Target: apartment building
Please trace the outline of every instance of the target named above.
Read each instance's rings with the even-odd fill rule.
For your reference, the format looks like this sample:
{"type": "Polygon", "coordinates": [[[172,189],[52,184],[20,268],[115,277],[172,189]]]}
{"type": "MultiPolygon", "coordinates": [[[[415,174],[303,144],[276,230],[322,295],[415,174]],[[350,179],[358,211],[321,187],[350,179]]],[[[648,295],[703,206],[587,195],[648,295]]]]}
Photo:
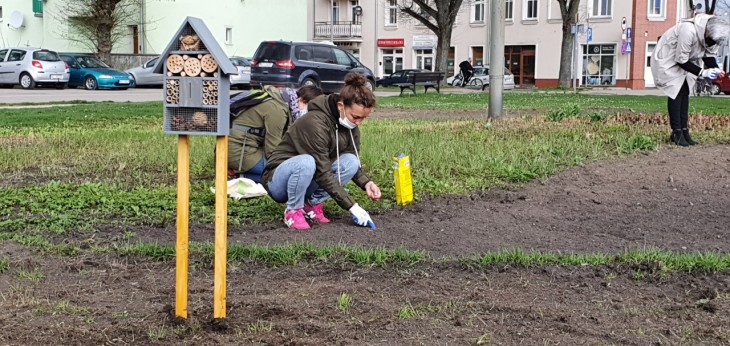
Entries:
{"type": "MultiPolygon", "coordinates": [[[[687,0],[582,0],[577,16],[578,28],[574,43],[574,78],[579,86],[612,86],[639,89],[654,85],[648,62],[659,35],[682,19],[691,16],[687,0]]],[[[311,0],[313,23],[310,39],[317,41],[330,41],[352,52],[380,78],[398,69],[415,68],[435,69],[436,36],[424,26],[400,13],[398,0],[361,1],[357,0],[311,0]]],[[[554,0],[505,0],[505,65],[515,76],[515,83],[522,87],[556,87],[559,83],[559,70],[562,36],[562,20],[558,2],[554,0]]],[[[473,64],[489,63],[489,20],[491,0],[464,0],[454,27],[448,59],[448,74],[454,74],[459,62],[469,59],[473,64]]]]}
{"type": "MultiPolygon", "coordinates": [[[[142,0],[138,12],[128,23],[124,23],[127,32],[114,46],[113,53],[124,54],[158,54],[163,50],[186,16],[194,16],[202,19],[228,55],[252,56],[261,40],[273,39],[306,40],[311,27],[308,15],[310,1],[294,0],[218,0],[206,2],[195,0],[142,0]]],[[[83,52],[89,49],[63,38],[69,34],[68,19],[63,17],[64,9],[69,0],[1,0],[0,5],[0,47],[21,46],[41,47],[61,51],[74,51],[83,52]]]]}

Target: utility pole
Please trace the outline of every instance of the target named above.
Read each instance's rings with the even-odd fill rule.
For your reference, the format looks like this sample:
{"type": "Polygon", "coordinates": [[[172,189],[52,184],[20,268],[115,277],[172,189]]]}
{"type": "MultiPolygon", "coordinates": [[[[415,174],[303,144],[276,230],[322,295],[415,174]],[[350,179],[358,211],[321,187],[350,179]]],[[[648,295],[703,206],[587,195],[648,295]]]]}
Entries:
{"type": "Polygon", "coordinates": [[[489,96],[488,118],[497,120],[503,117],[504,68],[504,38],[505,16],[505,0],[495,0],[491,1],[490,26],[491,27],[490,42],[489,96]]]}

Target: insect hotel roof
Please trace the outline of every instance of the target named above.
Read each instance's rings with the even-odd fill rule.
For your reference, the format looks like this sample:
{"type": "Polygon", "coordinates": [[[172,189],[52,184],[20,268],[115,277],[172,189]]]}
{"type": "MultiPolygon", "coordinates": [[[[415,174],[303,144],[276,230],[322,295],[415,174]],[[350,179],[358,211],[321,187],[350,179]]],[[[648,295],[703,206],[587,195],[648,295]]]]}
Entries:
{"type": "MultiPolygon", "coordinates": [[[[188,26],[197,34],[200,40],[210,54],[212,54],[224,74],[237,74],[238,72],[234,65],[230,61],[227,55],[220,46],[212,34],[204,23],[200,18],[192,17],[188,16],[183,22],[170,42],[161,55],[162,57],[166,57],[173,52],[178,50],[178,38],[182,35],[187,33],[188,26]]],[[[158,73],[162,74],[165,62],[164,58],[158,60],[154,68],[154,73],[158,73]]]]}

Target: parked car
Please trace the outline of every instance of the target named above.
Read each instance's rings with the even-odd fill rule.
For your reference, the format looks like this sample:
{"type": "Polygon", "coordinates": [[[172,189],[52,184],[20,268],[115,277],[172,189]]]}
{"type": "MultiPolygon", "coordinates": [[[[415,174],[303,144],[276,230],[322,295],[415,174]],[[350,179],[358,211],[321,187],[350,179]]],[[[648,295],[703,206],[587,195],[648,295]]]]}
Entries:
{"type": "Polygon", "coordinates": [[[344,76],[350,72],[358,72],[364,75],[370,82],[369,87],[374,88],[375,84],[374,75],[371,70],[362,64],[358,59],[348,52],[328,43],[279,41],[263,41],[259,46],[254,55],[251,67],[251,84],[255,87],[266,85],[296,88],[305,85],[318,85],[326,92],[338,92],[344,85],[344,76]]]}
{"type": "Polygon", "coordinates": [[[715,85],[720,88],[713,89],[714,93],[714,94],[718,94],[721,92],[727,95],[730,95],[730,76],[729,78],[727,74],[723,76],[712,82],[715,85]]]}
{"type": "Polygon", "coordinates": [[[140,66],[125,70],[128,73],[132,76],[135,81],[136,86],[162,86],[163,82],[163,75],[161,74],[153,73],[155,65],[159,59],[159,56],[146,62],[140,66]]]}
{"type": "Polygon", "coordinates": [[[87,54],[64,54],[59,55],[64,62],[69,66],[70,72],[70,78],[68,84],[69,88],[75,88],[81,86],[88,90],[105,89],[117,89],[124,90],[135,86],[135,82],[131,75],[123,71],[114,69],[94,56],[87,54]]]}
{"type": "MultiPolygon", "coordinates": [[[[489,86],[489,65],[483,66],[477,65],[479,66],[474,66],[474,74],[470,79],[467,87],[478,88],[485,91],[489,86]]],[[[515,89],[514,76],[507,68],[504,68],[504,89],[515,89]]],[[[461,75],[457,73],[457,75],[447,78],[447,85],[461,85],[461,75]]]]}
{"type": "Polygon", "coordinates": [[[0,50],[0,85],[7,85],[12,86],[19,83],[23,89],[29,89],[34,88],[38,85],[53,85],[59,89],[64,89],[69,80],[69,69],[66,63],[62,61],[56,52],[50,50],[38,48],[6,48],[0,50]]]}
{"type": "Polygon", "coordinates": [[[238,70],[238,74],[230,76],[230,80],[231,88],[236,87],[241,89],[250,87],[251,77],[251,63],[249,59],[242,57],[237,57],[235,56],[230,58],[230,60],[236,68],[238,70]]]}
{"type": "Polygon", "coordinates": [[[376,86],[391,86],[396,83],[402,83],[407,82],[408,78],[415,72],[429,72],[429,70],[421,69],[407,69],[403,70],[399,70],[394,72],[388,76],[383,78],[376,81],[376,86]]]}

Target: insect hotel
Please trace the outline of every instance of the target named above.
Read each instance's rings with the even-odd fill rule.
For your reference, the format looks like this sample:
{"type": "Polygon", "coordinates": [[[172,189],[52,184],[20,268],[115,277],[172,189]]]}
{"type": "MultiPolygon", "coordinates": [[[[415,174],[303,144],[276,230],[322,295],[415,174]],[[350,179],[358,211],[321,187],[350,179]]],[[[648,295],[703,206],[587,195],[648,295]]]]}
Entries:
{"type": "Polygon", "coordinates": [[[190,189],[190,135],[216,135],[215,224],[214,285],[214,319],[225,319],[226,311],[227,211],[227,137],[229,133],[229,102],[230,84],[229,75],[239,73],[201,19],[187,16],[154,68],[154,73],[162,73],[164,77],[163,112],[164,110],[164,133],[178,135],[176,275],[176,294],[175,315],[180,318],[187,318],[188,272],[189,199],[190,189]]]}

